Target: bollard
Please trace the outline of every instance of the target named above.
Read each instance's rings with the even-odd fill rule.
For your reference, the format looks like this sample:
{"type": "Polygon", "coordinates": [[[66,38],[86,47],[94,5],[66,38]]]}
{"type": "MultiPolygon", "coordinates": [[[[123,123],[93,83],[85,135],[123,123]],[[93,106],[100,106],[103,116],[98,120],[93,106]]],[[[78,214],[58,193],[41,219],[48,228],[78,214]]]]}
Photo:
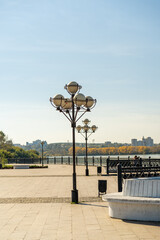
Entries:
{"type": "Polygon", "coordinates": [[[101,166],[98,166],[97,169],[97,175],[100,175],[101,173],[101,166]]]}

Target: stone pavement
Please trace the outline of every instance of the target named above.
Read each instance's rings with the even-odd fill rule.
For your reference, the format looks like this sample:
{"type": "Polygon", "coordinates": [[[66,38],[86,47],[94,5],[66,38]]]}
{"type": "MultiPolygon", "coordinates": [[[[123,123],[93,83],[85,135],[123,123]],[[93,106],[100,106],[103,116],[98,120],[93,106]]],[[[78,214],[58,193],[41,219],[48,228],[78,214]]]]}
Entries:
{"type": "Polygon", "coordinates": [[[52,240],[56,239],[59,240],[63,239],[67,240],[76,239],[90,240],[113,239],[117,240],[156,239],[160,239],[160,223],[132,221],[126,221],[118,219],[113,219],[108,216],[108,206],[106,202],[102,202],[98,195],[98,179],[107,179],[107,192],[113,192],[117,191],[116,176],[105,176],[105,172],[103,168],[103,176],[97,176],[97,167],[89,167],[90,171],[90,176],[84,177],[85,167],[79,165],[76,169],[77,175],[77,186],[80,204],[70,204],[70,198],[72,187],[72,166],[64,165],[49,165],[49,169],[24,169],[0,170],[0,240],[52,240]]]}

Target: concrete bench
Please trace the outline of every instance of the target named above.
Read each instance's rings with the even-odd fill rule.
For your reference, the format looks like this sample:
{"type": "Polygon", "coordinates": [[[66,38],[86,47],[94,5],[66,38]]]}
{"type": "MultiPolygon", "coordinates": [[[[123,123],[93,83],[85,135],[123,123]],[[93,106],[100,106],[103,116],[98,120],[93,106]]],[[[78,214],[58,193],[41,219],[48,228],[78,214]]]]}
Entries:
{"type": "Polygon", "coordinates": [[[109,216],[122,219],[134,220],[149,221],[160,221],[160,177],[155,177],[153,178],[146,178],[140,179],[142,178],[134,179],[126,179],[124,183],[123,192],[103,195],[102,198],[104,201],[108,201],[109,205],[109,216]]]}
{"type": "Polygon", "coordinates": [[[13,168],[16,169],[29,169],[29,165],[14,165],[13,168]]]}

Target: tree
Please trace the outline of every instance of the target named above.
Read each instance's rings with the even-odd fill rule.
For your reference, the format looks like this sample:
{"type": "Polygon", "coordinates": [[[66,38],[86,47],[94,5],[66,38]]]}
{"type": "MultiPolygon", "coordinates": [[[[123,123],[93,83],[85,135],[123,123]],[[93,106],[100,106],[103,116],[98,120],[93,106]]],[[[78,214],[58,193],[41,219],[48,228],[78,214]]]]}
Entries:
{"type": "Polygon", "coordinates": [[[4,144],[6,142],[6,138],[5,134],[1,131],[0,132],[0,145],[4,144]]]}
{"type": "Polygon", "coordinates": [[[12,146],[13,146],[12,140],[8,140],[8,137],[2,132],[4,131],[0,131],[0,149],[6,149],[12,146]]]}
{"type": "Polygon", "coordinates": [[[37,158],[39,157],[39,153],[35,150],[25,150],[19,147],[17,147],[13,146],[12,141],[7,139],[9,138],[1,131],[0,132],[0,159],[16,158],[37,158]]]}

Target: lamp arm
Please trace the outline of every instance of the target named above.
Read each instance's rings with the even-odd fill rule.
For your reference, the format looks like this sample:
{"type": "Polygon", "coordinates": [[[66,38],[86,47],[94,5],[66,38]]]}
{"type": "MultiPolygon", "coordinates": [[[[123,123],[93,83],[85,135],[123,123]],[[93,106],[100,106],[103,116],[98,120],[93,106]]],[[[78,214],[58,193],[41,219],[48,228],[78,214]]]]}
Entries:
{"type": "Polygon", "coordinates": [[[52,99],[53,98],[50,98],[50,102],[53,107],[55,108],[57,107],[53,104],[52,99]]]}
{"type": "Polygon", "coordinates": [[[77,122],[87,111],[86,109],[81,116],[75,121],[77,122]]]}
{"type": "Polygon", "coordinates": [[[85,137],[80,131],[79,133],[85,138],[85,137]]]}
{"type": "MultiPolygon", "coordinates": [[[[75,119],[75,121],[79,110],[77,109],[76,108],[75,119]]],[[[77,122],[77,121],[76,120],[76,122],[77,122]]]]}
{"type": "Polygon", "coordinates": [[[63,110],[61,111],[67,119],[71,122],[72,122],[72,120],[70,115],[69,113],[70,118],[65,114],[63,110]]]}
{"type": "Polygon", "coordinates": [[[71,122],[72,120],[72,118],[70,112],[68,112],[68,114],[70,118],[71,122]]]}
{"type": "Polygon", "coordinates": [[[88,139],[92,134],[93,132],[92,132],[88,135],[88,139]]]}

